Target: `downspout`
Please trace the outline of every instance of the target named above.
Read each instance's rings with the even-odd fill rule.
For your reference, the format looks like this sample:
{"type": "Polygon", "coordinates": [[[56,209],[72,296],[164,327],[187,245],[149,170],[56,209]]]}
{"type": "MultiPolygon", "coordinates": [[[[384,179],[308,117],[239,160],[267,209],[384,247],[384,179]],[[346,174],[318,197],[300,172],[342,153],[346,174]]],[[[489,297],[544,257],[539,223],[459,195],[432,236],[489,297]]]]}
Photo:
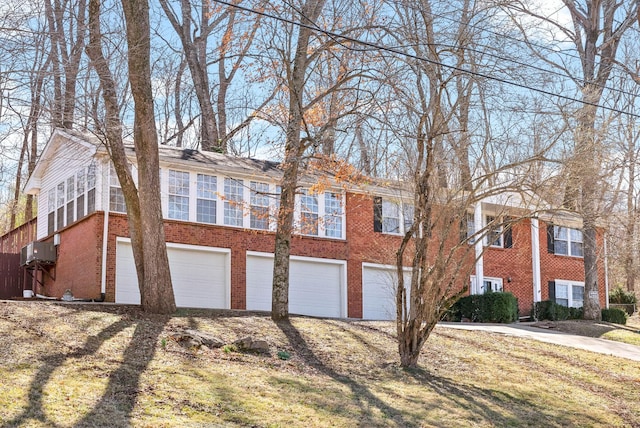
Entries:
{"type": "Polygon", "coordinates": [[[480,294],[480,291],[484,283],[483,260],[483,240],[482,235],[478,236],[478,232],[482,229],[483,220],[482,217],[482,203],[478,202],[475,206],[474,211],[474,231],[476,235],[475,250],[476,263],[475,264],[475,275],[476,279],[475,284],[472,284],[471,294],[480,294]]]}
{"type": "Polygon", "coordinates": [[[107,261],[108,238],[109,222],[109,210],[107,206],[104,212],[103,234],[102,257],[101,285],[101,298],[103,302],[106,294],[106,283],[107,261]]]}
{"type": "Polygon", "coordinates": [[[539,230],[539,220],[536,218],[531,218],[531,234],[532,242],[531,246],[532,250],[532,262],[533,284],[533,302],[536,303],[541,301],[541,283],[540,260],[539,230]]]}
{"type": "Polygon", "coordinates": [[[603,234],[604,248],[604,271],[605,276],[604,280],[605,284],[605,306],[608,310],[609,306],[609,290],[608,267],[608,247],[607,242],[608,242],[606,234],[603,234]]]}

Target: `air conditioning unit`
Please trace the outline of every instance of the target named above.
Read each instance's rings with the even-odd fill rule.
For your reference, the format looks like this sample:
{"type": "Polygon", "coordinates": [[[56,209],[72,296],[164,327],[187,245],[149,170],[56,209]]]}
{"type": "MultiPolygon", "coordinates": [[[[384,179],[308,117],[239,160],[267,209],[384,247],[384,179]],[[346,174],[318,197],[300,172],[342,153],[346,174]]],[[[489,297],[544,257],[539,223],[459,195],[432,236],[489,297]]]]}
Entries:
{"type": "Polygon", "coordinates": [[[27,265],[35,262],[39,262],[45,264],[53,264],[56,262],[57,254],[55,245],[51,242],[41,242],[33,241],[21,249],[21,266],[27,265]]]}

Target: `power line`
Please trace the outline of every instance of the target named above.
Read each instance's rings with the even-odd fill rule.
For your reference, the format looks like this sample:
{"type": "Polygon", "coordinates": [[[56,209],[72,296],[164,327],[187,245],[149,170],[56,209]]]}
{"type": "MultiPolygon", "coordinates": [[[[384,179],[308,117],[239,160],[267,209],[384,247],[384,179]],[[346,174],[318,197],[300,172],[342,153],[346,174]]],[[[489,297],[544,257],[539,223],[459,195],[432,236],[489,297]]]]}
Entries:
{"type": "Polygon", "coordinates": [[[494,81],[522,89],[528,90],[552,97],[599,108],[609,111],[630,116],[636,118],[640,118],[640,114],[637,114],[622,110],[560,94],[501,78],[447,64],[427,58],[409,53],[393,48],[362,40],[320,28],[316,25],[309,25],[286,18],[274,15],[236,4],[233,4],[223,0],[212,0],[216,3],[261,16],[321,33],[334,39],[340,39],[371,48],[376,50],[388,52],[393,54],[439,66],[465,74],[480,78],[494,81]]]}

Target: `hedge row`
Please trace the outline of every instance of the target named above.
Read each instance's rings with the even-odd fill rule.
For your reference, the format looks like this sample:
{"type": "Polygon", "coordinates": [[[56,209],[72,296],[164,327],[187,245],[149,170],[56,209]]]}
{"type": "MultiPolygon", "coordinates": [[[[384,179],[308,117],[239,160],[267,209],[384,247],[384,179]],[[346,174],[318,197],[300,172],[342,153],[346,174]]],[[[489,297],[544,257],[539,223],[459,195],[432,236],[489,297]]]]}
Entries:
{"type": "MultiPolygon", "coordinates": [[[[535,320],[543,320],[560,321],[570,319],[583,319],[583,308],[573,308],[560,305],[552,301],[548,300],[547,301],[537,302],[534,306],[533,313],[535,320]]],[[[617,308],[610,308],[608,309],[602,309],[601,314],[603,321],[625,325],[627,321],[628,316],[626,312],[617,308]]]]}
{"type": "Polygon", "coordinates": [[[510,323],[518,320],[518,303],[516,297],[511,293],[493,292],[477,295],[472,295],[464,297],[457,301],[450,310],[450,319],[456,321],[467,319],[476,322],[510,323]]]}

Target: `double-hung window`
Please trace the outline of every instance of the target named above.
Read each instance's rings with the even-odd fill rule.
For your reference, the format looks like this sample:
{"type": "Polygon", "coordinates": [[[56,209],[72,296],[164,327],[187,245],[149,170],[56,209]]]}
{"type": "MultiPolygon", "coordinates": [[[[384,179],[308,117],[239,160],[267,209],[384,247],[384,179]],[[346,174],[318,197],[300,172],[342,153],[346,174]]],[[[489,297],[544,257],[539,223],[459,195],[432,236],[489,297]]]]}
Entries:
{"type": "Polygon", "coordinates": [[[48,193],[48,224],[47,222],[48,230],[49,235],[53,234],[56,229],[55,215],[56,213],[56,188],[51,188],[48,193]]]}
{"type": "Polygon", "coordinates": [[[405,234],[413,225],[415,209],[413,205],[384,199],[380,197],[374,197],[374,232],[379,232],[391,234],[405,234]]]}
{"type": "Polygon", "coordinates": [[[96,164],[90,164],[87,170],[87,214],[91,214],[95,211],[96,199],[96,164]]]}
{"type": "Polygon", "coordinates": [[[269,228],[269,183],[250,181],[250,227],[256,229],[261,229],[265,230],[269,228]]]}
{"type": "Polygon", "coordinates": [[[86,176],[85,169],[83,168],[77,172],[76,176],[77,180],[76,191],[76,218],[79,219],[85,216],[85,196],[86,176]]]}
{"type": "Polygon", "coordinates": [[[65,193],[65,182],[63,181],[57,185],[57,191],[56,193],[57,197],[56,201],[57,213],[57,219],[56,230],[62,229],[65,225],[64,220],[65,193]]]}
{"type": "Polygon", "coordinates": [[[197,216],[197,221],[205,223],[215,224],[217,217],[217,177],[203,174],[197,174],[197,202],[196,206],[197,216]]]}
{"type": "Polygon", "coordinates": [[[499,247],[503,247],[503,228],[498,217],[492,216],[486,216],[487,238],[487,242],[489,246],[499,247]]]}
{"type": "Polygon", "coordinates": [[[388,233],[397,234],[401,233],[400,226],[400,204],[390,201],[384,200],[382,202],[382,233],[388,233]]]}
{"type": "Polygon", "coordinates": [[[74,221],[75,209],[74,202],[75,204],[75,174],[67,179],[66,193],[66,224],[69,225],[74,221]]]}
{"type": "Polygon", "coordinates": [[[342,199],[339,193],[325,192],[324,196],[325,210],[324,224],[325,228],[326,237],[342,238],[342,199]]]}
{"type": "Polygon", "coordinates": [[[111,166],[110,169],[109,185],[110,183],[109,192],[109,207],[110,211],[122,213],[126,213],[126,206],[123,192],[120,185],[117,175],[113,166],[111,166]]]}
{"type": "Polygon", "coordinates": [[[169,203],[168,208],[168,217],[172,219],[183,220],[189,220],[189,172],[178,171],[174,170],[169,170],[168,181],[169,186],[168,187],[169,203]]]}
{"type": "Polygon", "coordinates": [[[243,226],[243,204],[244,202],[243,195],[244,187],[243,182],[244,181],[230,178],[224,178],[224,224],[232,226],[243,226]]]}
{"type": "Polygon", "coordinates": [[[312,235],[317,236],[319,232],[318,221],[318,213],[319,211],[318,198],[317,194],[313,193],[306,189],[303,189],[300,198],[300,225],[301,233],[305,235],[312,235]]]}
{"type": "Polygon", "coordinates": [[[553,300],[558,304],[569,307],[574,307],[576,308],[583,307],[584,299],[584,283],[580,282],[561,280],[558,280],[550,282],[549,288],[550,299],[553,300]]]}
{"type": "Polygon", "coordinates": [[[550,225],[548,231],[548,251],[555,254],[579,257],[583,257],[583,239],[582,230],[554,225],[550,225]]]}

